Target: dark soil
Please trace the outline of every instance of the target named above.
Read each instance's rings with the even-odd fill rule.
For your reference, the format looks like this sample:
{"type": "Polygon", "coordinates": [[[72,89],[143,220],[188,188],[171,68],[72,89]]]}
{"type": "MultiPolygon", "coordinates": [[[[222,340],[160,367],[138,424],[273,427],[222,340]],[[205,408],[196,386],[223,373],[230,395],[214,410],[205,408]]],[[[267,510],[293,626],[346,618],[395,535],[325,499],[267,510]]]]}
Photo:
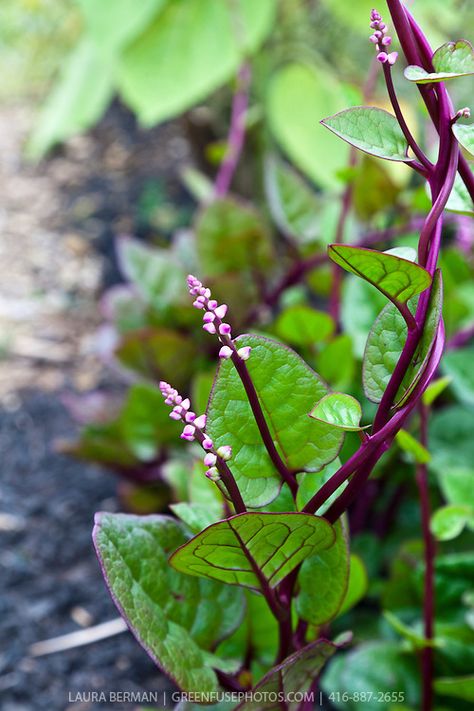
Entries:
{"type": "Polygon", "coordinates": [[[117,612],[104,586],[91,541],[91,531],[94,512],[98,510],[116,510],[116,479],[109,474],[59,455],[54,451],[53,440],[70,434],[73,426],[58,397],[50,394],[23,392],[13,411],[0,410],[0,449],[1,453],[0,512],[2,516],[0,560],[0,711],[86,711],[98,709],[138,709],[140,705],[132,704],[69,701],[79,692],[104,691],[155,691],[171,687],[128,632],[87,646],[37,658],[29,657],[29,647],[32,643],[80,629],[74,618],[89,617],[88,624],[98,624],[117,617],[117,612]]]}

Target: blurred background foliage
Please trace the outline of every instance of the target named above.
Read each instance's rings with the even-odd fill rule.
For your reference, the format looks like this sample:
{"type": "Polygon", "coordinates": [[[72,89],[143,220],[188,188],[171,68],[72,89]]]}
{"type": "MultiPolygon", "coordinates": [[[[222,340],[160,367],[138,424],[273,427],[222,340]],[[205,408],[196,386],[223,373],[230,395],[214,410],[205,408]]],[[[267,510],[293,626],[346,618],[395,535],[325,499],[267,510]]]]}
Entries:
{"type": "MultiPolygon", "coordinates": [[[[145,182],[136,200],[129,236],[115,236],[117,281],[103,294],[99,308],[104,322],[95,341],[104,361],[125,383],[119,397],[104,390],[67,398],[69,407],[84,428],[77,441],[62,444],[67,452],[113,469],[127,482],[124,505],[137,512],[158,511],[179,500],[208,505],[214,495],[204,477],[188,475],[200,466],[189,448],[184,449],[155,384],[162,378],[192,395],[196,410],[204,411],[215,371],[217,345],[202,331],[185,289],[185,274],[195,272],[229,308],[236,330],[252,329],[280,338],[299,351],[334,389],[343,389],[362,399],[361,362],[368,334],[385,301],[374,289],[354,277],[346,277],[342,293],[341,332],[326,311],[333,277],[325,258],[326,245],[335,240],[344,192],[352,192],[352,209],[342,236],[348,241],[382,248],[416,244],[419,224],[430,205],[423,185],[403,165],[381,164],[365,156],[351,161],[348,147],[320,126],[319,120],[343,108],[365,102],[387,107],[385,92],[374,71],[373,48],[367,40],[371,0],[97,0],[2,0],[0,60],[5,68],[0,93],[2,98],[42,97],[42,106],[25,150],[29,159],[44,159],[70,137],[94,128],[113,105],[130,112],[143,131],[173,122],[190,147],[190,166],[145,182]],[[226,154],[229,119],[238,68],[249,61],[252,72],[244,151],[229,195],[215,198],[215,176],[226,154]],[[170,196],[169,184],[178,180],[183,190],[170,196]]],[[[420,455],[403,436],[379,465],[363,502],[352,515],[355,601],[365,598],[356,611],[346,611],[334,628],[352,627],[361,646],[331,666],[325,689],[381,688],[406,690],[407,709],[417,707],[419,691],[414,653],[420,648],[422,561],[413,464],[420,455]],[[378,622],[372,613],[376,604],[390,613],[378,622]]],[[[473,347],[452,349],[445,358],[431,429],[433,498],[438,509],[455,508],[438,515],[438,674],[447,677],[472,673],[474,641],[472,589],[474,500],[467,482],[474,474],[471,428],[474,423],[473,347]]],[[[446,221],[442,261],[448,338],[474,324],[474,281],[472,207],[461,190],[446,221]]],[[[413,0],[412,7],[435,47],[474,28],[473,0],[413,0]]],[[[436,152],[436,137],[424,131],[426,118],[415,88],[402,79],[402,61],[396,67],[396,82],[408,119],[433,156],[436,152]]],[[[451,86],[456,106],[470,105],[473,82],[466,79],[451,86]]],[[[451,706],[445,684],[442,708],[468,709],[468,695],[451,706]]],[[[337,709],[373,708],[369,703],[338,703],[337,709]]],[[[350,455],[358,443],[349,434],[342,457],[350,455]]],[[[364,415],[369,422],[374,406],[364,400],[364,415]]]]}

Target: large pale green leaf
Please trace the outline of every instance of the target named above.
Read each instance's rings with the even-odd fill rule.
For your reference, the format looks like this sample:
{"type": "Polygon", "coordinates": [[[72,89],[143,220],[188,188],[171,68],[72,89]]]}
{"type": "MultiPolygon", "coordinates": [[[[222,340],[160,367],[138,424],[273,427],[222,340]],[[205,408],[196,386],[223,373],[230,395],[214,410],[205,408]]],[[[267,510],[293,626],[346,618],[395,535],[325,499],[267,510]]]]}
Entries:
{"type": "MultiPolygon", "coordinates": [[[[376,320],[368,337],[363,364],[363,380],[364,390],[368,398],[374,402],[380,402],[403,349],[407,335],[407,326],[404,318],[393,304],[388,304],[382,311],[376,320]]],[[[442,287],[440,273],[437,272],[434,279],[423,333],[408,370],[400,388],[397,398],[397,404],[402,404],[412,391],[421,376],[428,361],[441,317],[442,301],[442,287]]],[[[414,299],[410,304],[410,308],[414,311],[416,304],[414,299]]]]}
{"type": "Polygon", "coordinates": [[[170,563],[176,570],[194,576],[200,576],[234,585],[249,587],[258,590],[262,589],[260,575],[273,588],[307,557],[331,546],[335,539],[335,530],[326,520],[309,514],[295,513],[279,514],[250,512],[237,515],[212,525],[183,545],[171,556],[170,563]]]}
{"type": "Polygon", "coordinates": [[[316,310],[304,304],[296,304],[283,310],[279,316],[275,324],[275,328],[277,335],[290,344],[298,346],[312,346],[325,340],[333,333],[335,326],[333,319],[324,312],[316,310]]]}
{"type": "Polygon", "coordinates": [[[182,526],[173,519],[162,516],[139,517],[130,515],[102,513],[95,516],[94,541],[104,575],[114,601],[136,638],[156,663],[185,691],[217,691],[218,685],[214,669],[220,667],[219,659],[210,652],[220,640],[232,633],[241,621],[244,609],[244,598],[240,591],[217,583],[180,574],[168,564],[168,556],[186,540],[182,526]]]}
{"type": "Polygon", "coordinates": [[[362,359],[364,354],[368,335],[377,317],[386,304],[385,296],[368,283],[355,276],[350,276],[344,280],[342,291],[341,319],[344,331],[352,339],[355,356],[362,359]]]}
{"type": "Polygon", "coordinates": [[[461,145],[470,153],[474,156],[474,124],[453,124],[453,132],[456,138],[461,145]]]}
{"type": "Polygon", "coordinates": [[[134,286],[143,299],[157,311],[162,311],[172,304],[182,300],[186,273],[179,263],[175,259],[173,253],[168,250],[152,248],[135,239],[127,237],[119,240],[117,244],[117,254],[122,273],[134,286]]]}
{"type": "Polygon", "coordinates": [[[444,357],[442,364],[443,371],[450,379],[451,386],[456,396],[460,402],[470,405],[474,405],[474,371],[473,367],[474,357],[474,346],[448,351],[444,357]]]}
{"type": "Polygon", "coordinates": [[[409,162],[414,159],[407,155],[408,145],[395,116],[382,109],[362,106],[347,109],[325,119],[321,123],[338,136],[353,146],[365,152],[380,158],[394,161],[409,162]]]}
{"type": "Polygon", "coordinates": [[[274,136],[293,162],[318,184],[327,188],[335,188],[339,186],[336,173],[347,164],[348,148],[335,138],[326,136],[323,128],[319,124],[320,118],[330,112],[335,112],[347,105],[347,98],[338,80],[328,67],[297,64],[289,64],[278,71],[270,83],[267,102],[268,119],[274,136]]]}
{"type": "Polygon", "coordinates": [[[214,505],[193,503],[181,502],[175,504],[171,504],[170,507],[173,512],[179,519],[183,521],[192,533],[196,534],[223,517],[223,508],[217,500],[214,505]]]}
{"type": "Polygon", "coordinates": [[[403,694],[404,703],[414,708],[419,708],[419,674],[417,665],[413,663],[413,657],[401,651],[399,645],[392,642],[370,642],[359,645],[355,650],[335,658],[331,663],[323,677],[321,687],[336,708],[345,711],[388,711],[396,705],[390,696],[384,699],[383,693],[396,692],[403,694]],[[366,692],[365,696],[361,694],[355,695],[355,691],[366,692]]]}
{"type": "Polygon", "coordinates": [[[273,156],[269,156],[265,163],[265,185],[267,200],[273,219],[285,235],[296,239],[303,244],[312,243],[318,240],[320,232],[320,221],[321,203],[316,194],[291,167],[273,156]]]}
{"type": "Polygon", "coordinates": [[[465,700],[466,701],[474,702],[474,675],[452,678],[448,677],[439,678],[434,680],[434,690],[441,695],[465,700]]]}
{"type": "Polygon", "coordinates": [[[341,390],[347,388],[351,382],[354,374],[355,366],[355,361],[353,353],[353,345],[351,336],[347,334],[343,334],[337,336],[327,345],[318,356],[316,361],[318,371],[323,379],[327,381],[331,386],[337,390],[341,390]]]}
{"type": "Polygon", "coordinates": [[[325,624],[335,617],[339,610],[344,599],[348,587],[349,561],[348,541],[341,522],[339,520],[334,527],[336,531],[336,539],[330,547],[323,551],[306,559],[302,565],[298,577],[299,592],[296,598],[296,609],[300,617],[310,623],[316,625],[325,624]]]}
{"type": "Polygon", "coordinates": [[[349,578],[345,597],[337,615],[340,616],[356,605],[365,595],[367,591],[369,583],[367,571],[361,558],[351,553],[350,560],[349,578]]]}
{"type": "Polygon", "coordinates": [[[430,527],[433,534],[438,540],[443,541],[453,540],[461,534],[468,522],[474,523],[474,509],[467,505],[447,505],[436,510],[431,518],[430,527]]]}
{"type": "Polygon", "coordinates": [[[429,287],[431,283],[431,276],[425,269],[409,260],[400,257],[396,255],[365,248],[336,244],[332,244],[328,249],[328,254],[332,260],[346,270],[364,279],[374,286],[392,301],[396,303],[404,303],[414,296],[420,293],[429,287]]]}
{"type": "Polygon", "coordinates": [[[291,655],[280,664],[269,671],[253,690],[254,692],[255,700],[245,701],[237,707],[237,711],[281,711],[282,705],[279,699],[280,695],[287,699],[285,706],[286,711],[295,711],[299,708],[304,694],[308,692],[312,684],[326,662],[337,650],[336,645],[325,640],[318,640],[291,655]]]}
{"type": "Polygon", "coordinates": [[[162,9],[168,0],[142,0],[138,3],[134,0],[90,0],[77,0],[86,21],[87,32],[100,49],[107,51],[116,51],[134,39],[162,9]]]}
{"type": "MultiPolygon", "coordinates": [[[[461,463],[457,466],[448,464],[444,466],[443,459],[444,455],[442,453],[438,454],[435,449],[435,455],[433,464],[437,474],[439,484],[444,497],[451,505],[462,506],[467,505],[474,509],[474,467],[470,467],[461,463]]],[[[453,449],[455,449],[455,444],[453,441],[453,449]]],[[[464,444],[461,443],[461,450],[464,444]]]]}
{"type": "MultiPolygon", "coordinates": [[[[275,443],[285,463],[292,469],[318,470],[337,457],[343,438],[343,433],[333,427],[312,420],[307,416],[315,401],[328,393],[327,388],[316,373],[294,352],[282,344],[260,336],[242,336],[235,340],[238,347],[246,345],[252,348],[247,366],[257,391],[262,408],[275,443]]],[[[231,361],[227,360],[220,364],[209,403],[207,431],[217,445],[230,444],[233,450],[231,468],[246,504],[251,507],[261,507],[275,499],[281,486],[281,479],[275,470],[264,446],[241,381],[231,361]]]]}
{"type": "Polygon", "coordinates": [[[103,57],[95,44],[85,37],[77,46],[64,64],[59,81],[43,107],[27,146],[27,154],[34,159],[38,159],[57,143],[88,128],[101,118],[113,95],[114,65],[112,61],[103,57]]]}
{"type": "Polygon", "coordinates": [[[163,121],[181,113],[206,97],[234,75],[244,55],[255,50],[270,31],[276,8],[272,0],[240,0],[235,5],[219,0],[200,0],[194,3],[187,0],[172,0],[137,39],[127,47],[121,58],[118,76],[120,92],[125,100],[138,115],[142,123],[150,125],[163,121]],[[241,40],[236,29],[242,23],[241,40]]]}
{"type": "Polygon", "coordinates": [[[310,417],[346,431],[357,431],[361,430],[360,421],[362,414],[362,410],[359,402],[351,396],[343,393],[330,393],[320,400],[315,406],[310,413],[310,417]]]}
{"type": "Polygon", "coordinates": [[[474,215],[474,205],[469,193],[461,177],[457,174],[453,188],[446,207],[447,211],[470,216],[474,215]]]}
{"type": "MultiPolygon", "coordinates": [[[[469,478],[468,471],[474,471],[473,465],[474,459],[474,438],[471,434],[474,430],[474,411],[471,407],[451,406],[434,413],[430,421],[429,443],[432,454],[432,461],[431,466],[438,472],[446,471],[446,483],[451,472],[464,470],[464,474],[460,474],[456,486],[463,486],[463,478],[467,478],[465,485],[465,495],[467,495],[469,478]]],[[[450,499],[451,503],[472,503],[466,499],[462,501],[450,499]]]]}
{"type": "Polygon", "coordinates": [[[421,67],[415,65],[411,65],[404,70],[405,77],[409,80],[421,84],[435,83],[455,78],[474,74],[474,51],[472,45],[466,40],[461,40],[454,42],[448,42],[437,49],[433,56],[432,62],[435,72],[429,73],[421,67]]]}

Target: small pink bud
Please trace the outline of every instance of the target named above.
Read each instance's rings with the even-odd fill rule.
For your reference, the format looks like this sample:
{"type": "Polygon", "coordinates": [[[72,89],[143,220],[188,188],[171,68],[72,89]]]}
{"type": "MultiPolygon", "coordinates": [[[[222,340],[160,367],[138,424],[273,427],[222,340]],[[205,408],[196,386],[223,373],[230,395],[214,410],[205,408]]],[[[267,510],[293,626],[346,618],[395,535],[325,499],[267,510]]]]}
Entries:
{"type": "Polygon", "coordinates": [[[193,423],[195,427],[201,429],[201,430],[205,428],[207,420],[207,416],[204,414],[196,418],[193,423]]]}
{"type": "Polygon", "coordinates": [[[218,448],[217,453],[218,456],[225,461],[227,461],[231,459],[232,455],[232,447],[227,445],[225,445],[218,448]]]}
{"type": "Polygon", "coordinates": [[[375,20],[370,23],[370,28],[375,29],[377,29],[379,25],[379,22],[376,20],[375,20]]]}
{"type": "Polygon", "coordinates": [[[210,323],[214,321],[215,319],[215,314],[209,311],[208,311],[204,314],[203,319],[204,323],[210,323]]]}
{"type": "Polygon", "coordinates": [[[209,310],[214,311],[218,306],[218,302],[215,300],[209,300],[208,305],[209,310]]]}
{"type": "Polygon", "coordinates": [[[203,297],[198,297],[193,303],[193,305],[195,308],[200,309],[204,308],[204,301],[203,297]]]}
{"type": "Polygon", "coordinates": [[[210,452],[209,452],[205,455],[204,460],[204,464],[208,467],[213,467],[216,463],[217,459],[216,455],[210,452]]]}
{"type": "Polygon", "coordinates": [[[379,42],[379,38],[374,34],[370,36],[369,39],[372,43],[377,44],[379,42]]]}
{"type": "Polygon", "coordinates": [[[231,326],[227,323],[221,323],[219,327],[219,334],[224,335],[230,335],[231,333],[231,326]]]}
{"type": "Polygon", "coordinates": [[[387,35],[382,39],[381,44],[384,46],[388,46],[392,43],[392,39],[391,37],[387,35]]]}
{"type": "Polygon", "coordinates": [[[214,482],[216,482],[220,480],[220,476],[218,471],[216,467],[212,467],[205,472],[205,476],[209,479],[214,482]]]}
{"type": "Polygon", "coordinates": [[[165,399],[165,404],[168,405],[173,405],[174,403],[174,397],[170,396],[165,399]]]}
{"type": "Polygon", "coordinates": [[[219,357],[223,359],[227,359],[231,357],[232,355],[232,349],[228,346],[222,346],[219,352],[219,357]]]}
{"type": "Polygon", "coordinates": [[[189,398],[187,398],[181,401],[181,407],[187,410],[190,408],[190,402],[189,398]]]}
{"type": "Polygon", "coordinates": [[[219,319],[223,319],[226,315],[228,308],[226,304],[222,304],[213,310],[215,314],[219,319]]]}
{"type": "Polygon", "coordinates": [[[188,423],[192,423],[195,421],[196,417],[196,413],[190,411],[186,413],[185,417],[185,421],[188,423]]]}
{"type": "Polygon", "coordinates": [[[396,62],[398,58],[398,52],[393,52],[388,55],[388,62],[390,65],[394,65],[396,62]]]}
{"type": "Polygon", "coordinates": [[[249,359],[251,351],[251,347],[247,346],[240,348],[237,352],[238,355],[241,359],[245,361],[249,359]]]}
{"type": "Polygon", "coordinates": [[[205,323],[202,328],[210,334],[216,334],[216,329],[213,323],[205,323]]]}
{"type": "Polygon", "coordinates": [[[169,417],[174,420],[178,421],[181,420],[181,415],[178,411],[174,410],[170,413],[169,417]]]}
{"type": "Polygon", "coordinates": [[[213,447],[213,442],[211,439],[207,438],[203,440],[202,445],[203,449],[208,450],[212,449],[213,447]]]}
{"type": "Polygon", "coordinates": [[[386,63],[388,61],[388,57],[387,53],[382,51],[377,56],[377,60],[382,63],[386,63]]]}
{"type": "Polygon", "coordinates": [[[193,425],[187,424],[184,428],[182,433],[181,436],[182,439],[186,439],[188,441],[192,441],[194,440],[195,428],[193,425]]]}

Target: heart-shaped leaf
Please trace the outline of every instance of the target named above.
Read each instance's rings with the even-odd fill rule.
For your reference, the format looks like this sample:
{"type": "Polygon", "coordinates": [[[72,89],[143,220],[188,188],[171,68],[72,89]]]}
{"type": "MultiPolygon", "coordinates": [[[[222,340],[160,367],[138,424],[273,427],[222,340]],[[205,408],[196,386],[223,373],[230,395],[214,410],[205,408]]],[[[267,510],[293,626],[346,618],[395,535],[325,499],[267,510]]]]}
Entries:
{"type": "Polygon", "coordinates": [[[310,413],[310,417],[346,431],[357,431],[361,430],[360,421],[362,414],[362,410],[359,402],[352,396],[342,393],[330,393],[318,402],[310,413]]]}
{"type": "MultiPolygon", "coordinates": [[[[343,440],[343,433],[331,426],[311,420],[308,415],[316,400],[324,397],[329,390],[316,373],[292,350],[278,342],[259,336],[241,336],[235,340],[238,347],[250,346],[252,350],[247,366],[257,391],[258,397],[275,444],[283,460],[290,469],[317,471],[337,456],[343,440]]],[[[218,446],[226,444],[231,445],[233,450],[231,468],[247,507],[257,508],[266,505],[276,498],[281,486],[281,480],[264,446],[242,383],[231,361],[227,360],[220,364],[209,402],[207,432],[218,446]]]]}
{"type": "Polygon", "coordinates": [[[299,616],[308,622],[315,625],[325,624],[335,617],[338,612],[345,597],[348,584],[349,566],[349,559],[348,542],[340,520],[335,524],[336,540],[329,548],[305,560],[302,565],[298,577],[299,592],[296,601],[296,608],[299,616]]]}
{"type": "Polygon", "coordinates": [[[300,563],[306,558],[331,546],[335,539],[335,530],[325,519],[307,514],[291,513],[285,514],[252,512],[240,514],[210,526],[179,548],[170,559],[170,563],[175,569],[188,575],[205,577],[234,585],[239,585],[259,590],[265,583],[273,588],[300,563]]]}
{"type": "Polygon", "coordinates": [[[279,699],[282,695],[286,699],[285,708],[289,711],[296,711],[300,708],[301,700],[304,694],[308,692],[312,684],[326,662],[337,650],[337,645],[322,639],[314,642],[288,657],[280,664],[268,672],[253,690],[255,700],[245,701],[237,707],[236,711],[281,711],[282,705],[279,699]]]}
{"type": "Polygon", "coordinates": [[[329,258],[346,270],[364,279],[374,286],[395,304],[402,304],[429,287],[431,283],[431,276],[425,269],[409,260],[400,257],[396,255],[365,248],[348,246],[339,244],[332,244],[328,249],[329,258]]]}
{"type": "Polygon", "coordinates": [[[467,40],[460,40],[456,42],[448,42],[437,49],[433,56],[432,62],[435,71],[431,73],[416,65],[411,65],[406,68],[404,73],[406,78],[411,81],[421,84],[435,83],[455,78],[474,74],[474,51],[472,46],[467,40]]]}
{"type": "Polygon", "coordinates": [[[347,109],[325,119],[321,123],[334,133],[353,146],[371,155],[388,160],[394,161],[409,162],[414,159],[407,155],[408,145],[395,116],[382,109],[362,106],[347,109]]]}
{"type": "Polygon", "coordinates": [[[333,319],[324,312],[316,310],[304,304],[296,304],[283,310],[279,316],[275,324],[275,328],[277,335],[290,344],[298,346],[311,346],[325,340],[333,333],[335,326],[333,319]]]}
{"type": "Polygon", "coordinates": [[[452,129],[455,136],[459,143],[470,153],[474,156],[474,124],[454,124],[452,129]]]}
{"type": "Polygon", "coordinates": [[[139,642],[155,662],[185,691],[217,691],[219,687],[213,668],[228,668],[228,663],[211,653],[219,641],[233,632],[240,623],[244,610],[244,598],[242,591],[207,580],[201,580],[181,574],[169,566],[168,556],[187,539],[183,527],[173,519],[163,516],[151,516],[143,517],[120,514],[101,513],[96,515],[93,538],[103,573],[115,604],[139,642]]]}
{"type": "MultiPolygon", "coordinates": [[[[402,352],[407,336],[407,328],[405,320],[396,307],[392,304],[388,304],[382,311],[376,320],[369,334],[364,356],[362,377],[365,394],[372,402],[380,402],[402,352]]],[[[437,271],[434,278],[424,330],[410,366],[403,381],[397,396],[396,405],[402,405],[417,383],[427,364],[440,322],[442,306],[442,287],[440,271],[437,271]]],[[[415,299],[408,305],[412,312],[417,308],[415,299]]]]}

